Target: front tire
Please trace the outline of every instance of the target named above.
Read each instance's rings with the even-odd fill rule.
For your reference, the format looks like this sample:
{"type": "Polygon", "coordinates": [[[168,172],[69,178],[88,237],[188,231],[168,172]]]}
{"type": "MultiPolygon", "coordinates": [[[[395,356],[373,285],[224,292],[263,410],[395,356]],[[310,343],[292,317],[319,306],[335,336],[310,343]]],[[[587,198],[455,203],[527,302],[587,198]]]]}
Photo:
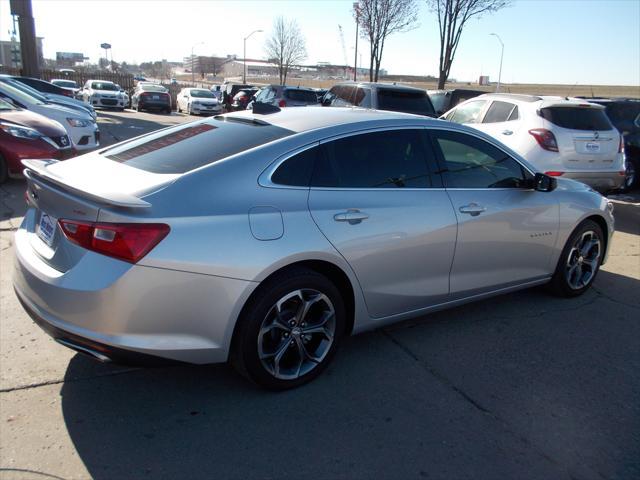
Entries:
{"type": "Polygon", "coordinates": [[[344,331],[346,313],[342,296],[334,284],[324,276],[308,269],[296,268],[276,275],[259,287],[243,310],[232,345],[231,362],[239,372],[262,387],[273,390],[285,390],[305,384],[320,375],[331,361],[342,338],[344,331]]]}
{"type": "Polygon", "coordinates": [[[8,166],[6,161],[2,155],[0,155],[0,184],[2,184],[7,181],[8,177],[8,166]]]}
{"type": "Polygon", "coordinates": [[[570,236],[562,252],[555,272],[549,285],[550,290],[556,295],[566,297],[574,297],[583,294],[592,284],[599,270],[604,254],[605,240],[601,227],[593,221],[587,220],[579,225],[570,236]]]}

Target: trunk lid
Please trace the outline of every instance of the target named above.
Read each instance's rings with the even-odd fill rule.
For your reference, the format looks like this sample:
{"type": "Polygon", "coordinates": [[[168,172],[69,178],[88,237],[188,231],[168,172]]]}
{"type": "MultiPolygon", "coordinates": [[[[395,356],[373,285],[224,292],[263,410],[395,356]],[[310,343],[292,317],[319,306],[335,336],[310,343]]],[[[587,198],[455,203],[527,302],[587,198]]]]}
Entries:
{"type": "Polygon", "coordinates": [[[27,200],[33,210],[28,212],[24,225],[30,238],[30,244],[43,261],[56,270],[64,272],[73,267],[87,251],[69,241],[58,225],[58,220],[65,219],[87,222],[96,222],[102,207],[121,209],[130,211],[137,209],[147,209],[152,206],[141,197],[166,187],[180,175],[172,174],[154,174],[106,159],[97,153],[92,153],[63,162],[52,160],[23,160],[27,182],[27,200]]]}
{"type": "Polygon", "coordinates": [[[604,106],[586,103],[563,102],[554,104],[548,104],[539,109],[539,114],[544,120],[545,127],[553,132],[556,138],[563,167],[568,170],[590,171],[605,170],[613,168],[618,154],[619,140],[619,134],[611,124],[605,113],[604,106]]]}

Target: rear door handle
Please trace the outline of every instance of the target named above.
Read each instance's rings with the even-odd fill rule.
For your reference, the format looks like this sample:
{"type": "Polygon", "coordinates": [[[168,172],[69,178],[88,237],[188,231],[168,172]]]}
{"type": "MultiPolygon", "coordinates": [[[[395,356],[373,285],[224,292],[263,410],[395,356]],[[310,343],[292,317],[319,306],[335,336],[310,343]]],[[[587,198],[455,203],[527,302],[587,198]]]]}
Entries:
{"type": "Polygon", "coordinates": [[[459,207],[459,211],[462,213],[469,214],[472,216],[477,216],[481,213],[486,211],[486,208],[478,204],[474,203],[470,203],[470,204],[459,207]]]}
{"type": "Polygon", "coordinates": [[[347,222],[352,225],[360,223],[364,220],[368,219],[369,215],[356,209],[350,209],[345,212],[341,212],[334,215],[334,220],[338,222],[347,222]]]}
{"type": "Polygon", "coordinates": [[[502,131],[502,134],[505,135],[512,135],[513,133],[513,131],[509,130],[506,130],[502,131]]]}

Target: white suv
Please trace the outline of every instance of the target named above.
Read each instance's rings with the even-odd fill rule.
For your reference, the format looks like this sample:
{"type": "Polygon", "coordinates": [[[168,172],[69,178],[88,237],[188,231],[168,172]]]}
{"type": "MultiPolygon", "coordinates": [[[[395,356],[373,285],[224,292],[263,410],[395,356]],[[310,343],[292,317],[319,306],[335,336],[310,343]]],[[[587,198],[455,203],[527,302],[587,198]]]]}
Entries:
{"type": "Polygon", "coordinates": [[[79,95],[83,101],[95,107],[112,108],[123,110],[127,105],[121,88],[114,83],[109,81],[99,80],[88,80],[80,92],[79,95]]]}
{"type": "Polygon", "coordinates": [[[492,136],[526,158],[531,163],[541,171],[549,175],[578,180],[602,192],[621,188],[624,184],[625,172],[622,136],[611,124],[602,106],[580,100],[569,100],[559,97],[507,94],[485,94],[462,103],[445,113],[441,118],[471,126],[492,136]]]}

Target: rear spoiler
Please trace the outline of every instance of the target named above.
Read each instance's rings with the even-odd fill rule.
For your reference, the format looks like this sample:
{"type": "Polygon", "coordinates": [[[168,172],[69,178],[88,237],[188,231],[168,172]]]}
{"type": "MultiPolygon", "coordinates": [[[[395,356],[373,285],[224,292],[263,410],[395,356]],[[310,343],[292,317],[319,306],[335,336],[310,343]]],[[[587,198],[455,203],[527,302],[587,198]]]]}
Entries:
{"type": "Polygon", "coordinates": [[[52,173],[47,167],[58,162],[58,159],[42,160],[29,159],[20,161],[26,168],[24,174],[28,179],[37,180],[36,176],[43,179],[75,194],[102,204],[119,207],[132,208],[150,208],[151,204],[135,196],[121,193],[109,190],[89,192],[77,185],[52,173]]]}

